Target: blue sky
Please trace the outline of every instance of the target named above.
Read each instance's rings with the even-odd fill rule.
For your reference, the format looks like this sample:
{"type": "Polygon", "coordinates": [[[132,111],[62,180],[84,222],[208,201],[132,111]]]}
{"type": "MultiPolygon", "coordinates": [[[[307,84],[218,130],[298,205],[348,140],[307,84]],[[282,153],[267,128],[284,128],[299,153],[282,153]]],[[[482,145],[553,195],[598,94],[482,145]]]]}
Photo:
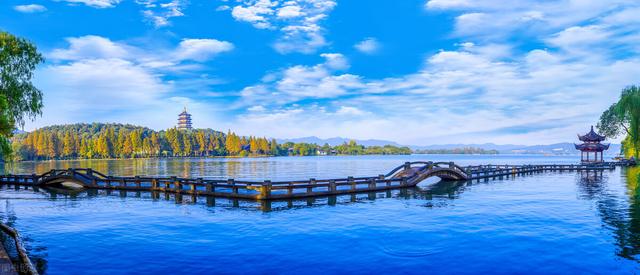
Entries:
{"type": "Polygon", "coordinates": [[[45,94],[44,116],[24,125],[26,130],[53,124],[81,122],[122,122],[163,129],[175,126],[176,115],[186,106],[193,113],[195,127],[235,131],[241,134],[283,138],[308,136],[386,139],[413,145],[464,143],[539,144],[570,141],[597,121],[599,114],[617,99],[622,88],[640,82],[640,2],[625,0],[546,0],[542,1],[458,0],[349,1],[331,0],[212,0],[206,1],[158,0],[73,0],[41,1],[5,0],[0,8],[0,28],[33,41],[46,56],[47,62],[36,72],[35,83],[45,94]]]}

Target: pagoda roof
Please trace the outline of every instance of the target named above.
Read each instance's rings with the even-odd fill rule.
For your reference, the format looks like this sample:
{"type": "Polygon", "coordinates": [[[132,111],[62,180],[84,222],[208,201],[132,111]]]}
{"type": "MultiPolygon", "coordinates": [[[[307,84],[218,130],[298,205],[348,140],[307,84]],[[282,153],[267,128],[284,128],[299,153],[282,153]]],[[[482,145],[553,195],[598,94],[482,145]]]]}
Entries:
{"type": "Polygon", "coordinates": [[[606,138],[606,136],[604,136],[597,134],[594,130],[593,126],[591,126],[591,131],[584,135],[578,135],[579,140],[585,142],[600,142],[605,140],[606,138]]]}
{"type": "Polygon", "coordinates": [[[598,152],[606,150],[610,149],[609,148],[610,144],[592,143],[584,143],[582,144],[574,144],[576,149],[582,151],[589,151],[594,152],[594,151],[598,152]]]}

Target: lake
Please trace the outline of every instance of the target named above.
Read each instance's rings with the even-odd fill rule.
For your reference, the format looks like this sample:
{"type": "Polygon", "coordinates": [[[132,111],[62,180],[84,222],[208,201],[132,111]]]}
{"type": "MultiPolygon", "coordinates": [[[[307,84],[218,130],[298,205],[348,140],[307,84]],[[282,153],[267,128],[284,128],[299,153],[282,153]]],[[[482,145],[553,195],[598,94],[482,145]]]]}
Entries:
{"type": "MultiPolygon", "coordinates": [[[[3,220],[20,231],[31,257],[41,271],[48,274],[214,273],[231,274],[256,273],[264,274],[375,273],[484,273],[501,274],[524,273],[635,273],[639,272],[640,234],[640,193],[638,188],[640,168],[618,168],[613,171],[584,173],[574,172],[550,172],[485,182],[440,182],[432,178],[415,188],[335,197],[275,202],[269,208],[258,202],[137,192],[86,191],[76,194],[1,186],[0,191],[0,215],[3,220]]],[[[31,162],[6,165],[2,173],[41,173],[54,168],[87,167],[113,175],[173,175],[177,176],[253,180],[283,180],[356,176],[373,176],[385,173],[408,160],[455,161],[458,165],[577,163],[580,156],[501,155],[413,155],[406,156],[301,157],[210,159],[155,159],[31,162]]]]}

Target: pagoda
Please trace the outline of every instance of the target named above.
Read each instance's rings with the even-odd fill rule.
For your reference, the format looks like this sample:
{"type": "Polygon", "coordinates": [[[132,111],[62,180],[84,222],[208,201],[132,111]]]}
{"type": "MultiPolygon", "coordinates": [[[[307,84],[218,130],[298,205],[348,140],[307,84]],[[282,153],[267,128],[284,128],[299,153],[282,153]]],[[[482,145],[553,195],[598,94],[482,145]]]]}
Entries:
{"type": "Polygon", "coordinates": [[[610,144],[604,144],[600,143],[605,140],[607,137],[598,134],[594,131],[593,126],[591,126],[591,131],[584,135],[578,135],[579,140],[583,142],[582,144],[574,144],[576,149],[581,151],[581,161],[584,163],[599,163],[604,162],[603,155],[603,151],[609,149],[610,144]],[[593,153],[593,158],[590,158],[591,153],[593,153]]]}
{"type": "Polygon", "coordinates": [[[179,114],[178,123],[178,124],[177,128],[180,130],[190,130],[192,129],[192,125],[191,114],[188,113],[186,107],[185,107],[182,113],[179,114]]]}

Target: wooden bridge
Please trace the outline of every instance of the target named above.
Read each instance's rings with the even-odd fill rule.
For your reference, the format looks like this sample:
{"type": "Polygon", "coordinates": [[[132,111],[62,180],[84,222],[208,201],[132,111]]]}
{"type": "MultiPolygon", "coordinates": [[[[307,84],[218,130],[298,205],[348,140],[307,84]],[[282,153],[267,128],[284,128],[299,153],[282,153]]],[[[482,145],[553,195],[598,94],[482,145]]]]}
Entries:
{"type": "Polygon", "coordinates": [[[258,200],[278,200],[370,192],[412,187],[428,178],[437,177],[445,181],[457,181],[486,180],[536,173],[549,171],[613,170],[616,166],[628,164],[614,162],[595,165],[487,165],[461,167],[452,162],[430,162],[419,161],[404,163],[386,174],[373,177],[351,177],[335,179],[313,179],[297,181],[240,181],[232,179],[224,180],[217,180],[198,178],[160,177],[125,177],[109,176],[90,169],[82,169],[52,170],[41,175],[13,175],[9,174],[0,176],[0,183],[39,187],[78,188],[134,191],[155,191],[171,193],[258,200]]]}

